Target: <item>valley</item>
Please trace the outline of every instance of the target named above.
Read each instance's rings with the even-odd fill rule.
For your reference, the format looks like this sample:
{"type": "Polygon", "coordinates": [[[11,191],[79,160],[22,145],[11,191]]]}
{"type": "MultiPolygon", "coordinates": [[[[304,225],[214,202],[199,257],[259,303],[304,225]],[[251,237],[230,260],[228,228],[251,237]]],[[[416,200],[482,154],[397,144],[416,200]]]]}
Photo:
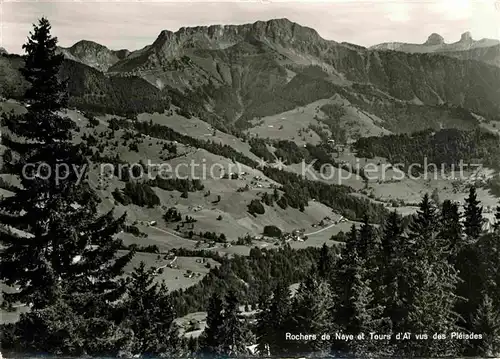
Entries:
{"type": "MultiPolygon", "coordinates": [[[[400,237],[410,233],[424,203],[444,211],[448,205],[465,214],[472,194],[482,206],[480,232],[488,239],[496,224],[495,210],[500,196],[500,70],[495,41],[475,41],[466,33],[458,43],[446,44],[441,36],[434,33],[425,44],[386,43],[368,48],[324,39],[314,30],[283,18],[240,25],[185,27],[175,32],[163,30],[151,44],[140,50],[112,50],[96,42],[83,40],[67,48],[56,48],[62,63],[55,76],[67,82],[68,103],[56,113],[71,123],[71,144],[82,152],[88,171],[82,181],[97,197],[96,213],[122,222],[109,237],[120,242],[119,255],[135,254],[118,278],[130,281],[153,279],[143,290],[170,301],[172,320],[180,327],[178,337],[194,346],[210,322],[207,308],[215,306],[212,295],[234,293],[234,309],[249,328],[257,322],[271,290],[304,294],[313,287],[315,296],[300,300],[331,299],[324,291],[333,267],[320,268],[350,259],[360,268],[371,261],[367,253],[362,263],[347,254],[357,236],[382,236],[390,220],[402,222],[400,237]],[[324,270],[321,280],[308,274],[324,270]],[[455,167],[465,163],[465,169],[455,167]]],[[[16,125],[11,121],[32,115],[37,104],[23,97],[28,85],[21,72],[26,60],[18,55],[0,53],[0,111],[3,135],[16,125]]],[[[0,176],[1,200],[13,198],[22,180],[5,170],[0,176]]],[[[14,323],[31,307],[17,303],[13,308],[2,308],[1,323],[14,323]]],[[[31,228],[2,221],[2,229],[11,236],[13,229],[25,241],[31,228]]],[[[16,155],[10,140],[0,144],[3,166],[16,155]]],[[[2,284],[4,291],[13,293],[20,288],[2,284]]],[[[336,279],[351,274],[344,267],[336,279]]],[[[26,140],[18,148],[31,144],[26,140]]]]}

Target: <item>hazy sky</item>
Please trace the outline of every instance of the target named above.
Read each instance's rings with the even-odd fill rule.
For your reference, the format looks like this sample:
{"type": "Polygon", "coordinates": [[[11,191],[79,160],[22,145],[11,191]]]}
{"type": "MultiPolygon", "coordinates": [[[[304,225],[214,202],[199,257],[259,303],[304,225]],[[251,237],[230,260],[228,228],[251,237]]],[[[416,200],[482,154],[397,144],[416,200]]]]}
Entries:
{"type": "Polygon", "coordinates": [[[19,53],[32,24],[41,16],[46,16],[53,25],[53,33],[58,37],[60,46],[69,46],[81,39],[93,40],[114,49],[126,48],[132,50],[138,49],[152,43],[162,29],[174,31],[183,26],[222,24],[238,24],[285,17],[302,25],[316,29],[322,37],[340,42],[346,41],[366,46],[389,41],[397,41],[423,43],[430,33],[436,32],[442,35],[446,42],[456,42],[464,31],[471,31],[474,39],[489,38],[500,38],[500,0],[432,0],[410,1],[406,0],[390,1],[373,0],[369,1],[358,0],[288,1],[264,0],[260,2],[249,0],[215,2],[188,0],[174,2],[159,0],[143,0],[139,2],[117,0],[93,1],[0,0],[1,13],[0,22],[1,28],[0,45],[10,52],[19,53]]]}

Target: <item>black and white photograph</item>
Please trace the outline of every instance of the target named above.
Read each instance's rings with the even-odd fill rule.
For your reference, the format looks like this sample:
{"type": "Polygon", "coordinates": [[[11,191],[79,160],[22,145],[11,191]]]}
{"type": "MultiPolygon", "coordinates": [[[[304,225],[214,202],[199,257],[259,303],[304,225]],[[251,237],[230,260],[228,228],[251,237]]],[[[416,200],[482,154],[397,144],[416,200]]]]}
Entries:
{"type": "Polygon", "coordinates": [[[500,358],[500,0],[225,0],[0,0],[0,359],[315,358],[500,358]]]}

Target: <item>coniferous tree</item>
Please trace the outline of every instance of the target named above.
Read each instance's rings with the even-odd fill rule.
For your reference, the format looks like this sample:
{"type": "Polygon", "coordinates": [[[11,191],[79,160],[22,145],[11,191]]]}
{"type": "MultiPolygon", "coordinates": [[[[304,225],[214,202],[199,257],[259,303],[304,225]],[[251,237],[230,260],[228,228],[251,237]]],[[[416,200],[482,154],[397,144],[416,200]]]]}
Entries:
{"type": "MultiPolygon", "coordinates": [[[[500,311],[500,235],[497,231],[493,233],[489,233],[482,235],[476,244],[475,248],[477,255],[477,261],[478,265],[475,269],[477,274],[474,279],[477,285],[473,289],[475,290],[474,294],[487,295],[492,299],[494,308],[500,311]]],[[[476,296],[477,303],[480,303],[483,298],[476,296]]]]}
{"type": "Polygon", "coordinates": [[[271,336],[273,332],[272,324],[270,319],[271,317],[271,299],[267,294],[262,294],[259,300],[259,310],[256,316],[256,320],[257,322],[255,331],[256,333],[257,343],[256,352],[261,356],[270,356],[270,346],[272,342],[271,336]]]}
{"type": "Polygon", "coordinates": [[[291,306],[291,295],[289,287],[284,283],[281,282],[277,284],[269,305],[269,327],[270,331],[269,334],[270,344],[269,346],[271,354],[276,355],[282,354],[286,352],[288,347],[288,343],[285,339],[286,332],[289,331],[291,306]]]}
{"type": "Polygon", "coordinates": [[[387,330],[386,321],[382,319],[384,308],[379,304],[375,303],[375,298],[372,290],[368,272],[363,261],[355,249],[350,257],[351,262],[346,270],[347,277],[345,279],[348,284],[346,293],[343,297],[347,299],[340,304],[339,309],[348,315],[348,319],[341,328],[346,334],[352,334],[356,336],[360,333],[364,333],[366,338],[353,340],[347,343],[347,348],[351,354],[358,356],[363,356],[376,353],[382,349],[382,345],[387,343],[371,340],[368,333],[381,333],[387,330]]]}
{"type": "Polygon", "coordinates": [[[355,226],[353,224],[350,231],[349,231],[345,245],[341,251],[340,258],[336,263],[334,276],[332,280],[332,289],[334,289],[332,294],[336,296],[337,301],[333,311],[332,317],[335,318],[336,322],[341,328],[346,327],[350,319],[351,315],[349,312],[344,310],[347,306],[349,299],[349,281],[345,279],[350,276],[354,260],[354,253],[357,257],[358,236],[358,232],[355,226]]]}
{"type": "Polygon", "coordinates": [[[363,222],[359,231],[359,238],[357,252],[363,262],[364,268],[367,272],[367,275],[374,279],[370,281],[373,290],[376,291],[381,287],[381,277],[376,275],[379,266],[385,265],[379,262],[380,244],[379,238],[373,226],[369,222],[369,217],[365,214],[363,222]]]}
{"type": "Polygon", "coordinates": [[[124,281],[118,279],[133,253],[117,258],[117,250],[122,247],[121,242],[113,238],[123,224],[124,216],[115,221],[111,212],[100,217],[97,213],[98,198],[86,182],[87,161],[84,156],[85,150],[82,145],[76,145],[71,142],[74,122],[58,113],[65,107],[67,97],[64,84],[59,81],[57,76],[63,57],[56,54],[57,39],[50,34],[51,27],[47,19],[41,18],[23,47],[26,51],[25,64],[22,73],[30,85],[24,98],[31,105],[25,114],[3,116],[3,122],[10,134],[3,133],[3,142],[14,154],[10,160],[4,162],[4,170],[19,179],[21,186],[15,189],[14,195],[0,200],[0,222],[4,225],[0,235],[0,240],[5,247],[1,254],[1,278],[8,284],[17,286],[20,290],[5,295],[4,300],[8,303],[19,302],[32,304],[34,310],[43,309],[62,300],[71,301],[73,310],[99,316],[99,312],[87,312],[88,308],[117,299],[124,292],[124,281]]]}
{"type": "Polygon", "coordinates": [[[374,291],[377,302],[384,306],[384,316],[390,320],[393,332],[400,332],[402,329],[401,324],[407,313],[407,309],[403,302],[408,290],[406,269],[407,271],[407,265],[406,261],[408,241],[404,236],[404,229],[401,217],[394,211],[389,214],[384,224],[383,231],[381,238],[381,248],[379,254],[379,261],[381,265],[375,278],[378,278],[379,285],[374,291]]]}
{"type": "Polygon", "coordinates": [[[325,243],[322,247],[320,251],[320,256],[319,258],[317,267],[320,278],[325,279],[329,279],[331,275],[334,268],[334,259],[330,249],[325,243]]]}
{"type": "Polygon", "coordinates": [[[477,356],[488,357],[497,356],[500,351],[500,312],[495,307],[491,298],[487,294],[483,294],[482,301],[473,318],[473,325],[472,327],[473,333],[477,333],[482,335],[482,339],[478,341],[478,340],[471,341],[472,351],[470,354],[477,356]]]}
{"type": "Polygon", "coordinates": [[[409,232],[410,237],[415,243],[416,248],[423,247],[432,244],[428,242],[430,242],[430,238],[437,229],[438,223],[438,218],[436,214],[436,208],[429,198],[428,194],[425,194],[419,206],[419,209],[409,226],[409,232]]]}
{"type": "Polygon", "coordinates": [[[457,255],[461,250],[464,244],[463,241],[463,233],[458,206],[457,204],[452,202],[449,200],[445,200],[442,205],[441,214],[441,230],[440,237],[445,243],[449,256],[450,262],[455,263],[457,255]]]}
{"type": "Polygon", "coordinates": [[[218,353],[219,348],[221,341],[221,334],[223,322],[223,305],[224,303],[218,295],[214,293],[211,297],[209,303],[207,311],[207,315],[206,328],[203,334],[201,341],[201,346],[203,351],[209,353],[213,354],[218,353]]]}
{"type": "Polygon", "coordinates": [[[141,262],[137,268],[131,274],[129,283],[127,286],[128,292],[127,298],[124,304],[122,313],[125,326],[131,329],[135,340],[132,349],[132,353],[147,354],[155,354],[178,353],[181,348],[178,337],[178,331],[176,325],[174,324],[175,314],[171,301],[168,295],[168,290],[164,283],[159,284],[155,282],[156,275],[159,274],[157,269],[153,267],[146,270],[145,262],[141,262]]]}
{"type": "Polygon", "coordinates": [[[465,240],[458,253],[456,264],[461,280],[458,286],[457,294],[465,299],[457,304],[457,310],[460,315],[460,325],[470,330],[473,324],[471,314],[477,311],[482,299],[481,296],[485,286],[485,278],[484,273],[481,269],[485,269],[485,263],[482,258],[481,251],[486,255],[482,257],[488,257],[490,249],[487,249],[485,254],[481,249],[482,244],[491,236],[487,236],[479,243],[482,230],[482,208],[477,198],[475,186],[470,186],[469,195],[466,199],[464,215],[465,219],[464,224],[465,240]]]}
{"type": "MultiPolygon", "coordinates": [[[[459,279],[455,268],[449,263],[444,241],[439,237],[440,231],[438,217],[435,208],[426,194],[420,204],[420,208],[410,226],[408,254],[405,258],[407,267],[405,271],[408,289],[405,294],[404,302],[408,309],[407,317],[402,320],[407,331],[417,334],[424,333],[444,333],[456,329],[457,315],[455,311],[457,302],[456,289],[459,279]]],[[[413,355],[425,356],[452,355],[456,354],[457,342],[449,339],[445,342],[433,340],[431,335],[426,340],[413,338],[410,342],[401,342],[404,351],[413,355]]]]}
{"type": "MultiPolygon", "coordinates": [[[[335,303],[333,308],[333,312],[331,317],[335,319],[335,323],[339,330],[348,334],[352,334],[357,335],[361,327],[368,329],[374,318],[367,317],[365,312],[371,310],[371,305],[374,304],[372,298],[373,294],[371,284],[367,279],[369,277],[363,261],[358,254],[358,250],[360,241],[358,232],[353,224],[347,237],[346,246],[342,248],[340,260],[337,263],[333,286],[334,286],[335,303]],[[353,287],[356,283],[357,287],[353,287]],[[361,295],[364,297],[357,297],[361,295]],[[360,299],[363,303],[359,302],[360,299]]],[[[362,354],[366,348],[364,343],[359,342],[359,349],[349,345],[343,341],[333,341],[333,349],[345,352],[354,352],[354,354],[362,354]]]]}
{"type": "Polygon", "coordinates": [[[477,198],[476,189],[474,186],[470,186],[469,195],[466,199],[465,212],[464,211],[465,220],[464,225],[466,234],[469,242],[475,242],[479,237],[481,233],[482,229],[483,220],[482,213],[482,208],[478,199],[477,198]]]}
{"type": "Polygon", "coordinates": [[[248,351],[246,347],[247,343],[247,338],[246,327],[239,317],[239,303],[234,292],[230,292],[226,297],[223,313],[223,320],[221,328],[220,326],[219,338],[218,353],[224,355],[235,356],[248,354],[248,351]]]}
{"type": "Polygon", "coordinates": [[[369,218],[366,214],[363,219],[363,223],[359,231],[359,243],[357,248],[358,254],[364,261],[372,262],[375,257],[377,250],[376,239],[373,227],[369,222],[369,218]]]}
{"type": "MultiPolygon", "coordinates": [[[[318,276],[314,268],[300,285],[294,297],[291,314],[290,332],[296,334],[303,333],[320,335],[323,333],[330,333],[332,328],[331,315],[332,308],[331,291],[328,284],[318,276]]],[[[321,352],[329,349],[330,343],[317,338],[317,340],[298,342],[294,342],[293,345],[297,353],[321,352]]]]}

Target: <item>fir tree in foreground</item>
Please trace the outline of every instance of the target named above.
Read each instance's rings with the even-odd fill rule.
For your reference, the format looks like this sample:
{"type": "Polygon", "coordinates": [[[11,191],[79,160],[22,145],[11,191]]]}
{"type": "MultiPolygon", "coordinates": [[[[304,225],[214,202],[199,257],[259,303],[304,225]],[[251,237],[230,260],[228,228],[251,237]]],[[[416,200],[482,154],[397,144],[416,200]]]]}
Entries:
{"type": "Polygon", "coordinates": [[[482,356],[492,357],[500,352],[500,313],[496,310],[492,300],[487,294],[483,293],[482,301],[473,318],[473,332],[481,334],[484,337],[479,341],[472,342],[472,354],[482,356]]]}
{"type": "Polygon", "coordinates": [[[207,312],[207,325],[201,340],[201,348],[203,353],[212,355],[233,356],[244,355],[248,354],[247,346],[249,333],[244,322],[239,315],[239,304],[234,292],[231,292],[226,296],[224,301],[215,294],[211,297],[207,312]]]}
{"type": "Polygon", "coordinates": [[[286,284],[282,283],[278,283],[273,293],[272,298],[263,298],[260,304],[260,308],[262,308],[257,317],[257,349],[260,355],[265,356],[272,354],[277,355],[283,354],[287,352],[289,348],[289,344],[286,340],[286,332],[291,330],[290,326],[291,302],[291,295],[290,290],[286,284]]]}
{"type": "MultiPolygon", "coordinates": [[[[51,351],[52,346],[62,352],[77,353],[84,350],[85,340],[76,340],[82,330],[79,325],[90,320],[102,321],[108,316],[107,304],[120,298],[125,289],[125,281],[120,279],[124,266],[131,260],[132,252],[119,257],[116,252],[123,245],[113,237],[121,228],[125,217],[114,219],[112,211],[99,217],[97,210],[98,198],[86,182],[87,161],[82,146],[72,143],[72,130],[75,126],[73,122],[60,114],[66,103],[65,85],[58,80],[58,72],[63,60],[62,55],[56,55],[57,38],[51,36],[49,22],[42,17],[23,47],[26,52],[23,74],[30,86],[24,98],[30,104],[27,113],[19,115],[3,115],[3,125],[7,127],[9,134],[3,133],[2,142],[9,150],[4,158],[3,173],[8,173],[20,180],[20,186],[13,189],[13,196],[4,198],[0,202],[1,242],[4,247],[0,255],[0,279],[9,285],[17,287],[19,291],[4,294],[4,307],[18,302],[31,305],[31,313],[22,315],[18,326],[19,344],[34,345],[37,350],[51,351]],[[34,342],[28,337],[39,336],[34,342]],[[47,340],[46,335],[53,335],[52,340],[47,340]]],[[[104,335],[113,327],[100,324],[92,335],[104,335]]]]}
{"type": "Polygon", "coordinates": [[[307,353],[312,352],[317,353],[329,350],[329,342],[320,339],[321,333],[330,333],[332,326],[331,309],[332,301],[330,296],[331,292],[329,285],[316,274],[316,270],[314,267],[310,273],[300,285],[292,303],[291,315],[289,327],[288,331],[295,334],[306,333],[317,334],[318,337],[316,341],[289,342],[290,345],[295,347],[295,353],[307,353]]]}
{"type": "Polygon", "coordinates": [[[478,199],[477,198],[476,188],[474,186],[470,186],[469,195],[466,199],[465,210],[464,217],[465,215],[465,221],[464,226],[467,237],[470,242],[475,242],[479,237],[482,231],[483,220],[482,213],[482,208],[478,199]]]}
{"type": "Polygon", "coordinates": [[[136,341],[131,349],[131,353],[153,354],[160,353],[164,354],[169,353],[178,353],[182,350],[178,330],[174,322],[175,314],[168,292],[168,289],[164,283],[159,284],[154,280],[159,271],[154,267],[147,269],[144,262],[141,262],[131,274],[129,283],[127,287],[128,295],[129,300],[125,301],[119,313],[124,317],[122,318],[124,327],[130,328],[136,337],[141,338],[141,341],[136,341]]]}

